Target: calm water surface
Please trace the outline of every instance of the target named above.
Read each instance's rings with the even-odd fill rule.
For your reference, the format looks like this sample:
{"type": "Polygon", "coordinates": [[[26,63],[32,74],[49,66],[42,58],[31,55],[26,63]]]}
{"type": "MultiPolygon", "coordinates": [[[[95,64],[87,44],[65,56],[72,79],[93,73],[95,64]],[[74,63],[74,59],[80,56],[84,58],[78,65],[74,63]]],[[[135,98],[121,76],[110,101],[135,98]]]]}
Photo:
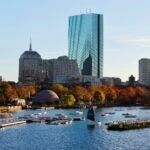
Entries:
{"type": "MultiPolygon", "coordinates": [[[[102,122],[102,125],[92,129],[86,126],[86,121],[76,122],[70,125],[60,125],[56,126],[52,125],[47,125],[44,123],[37,123],[20,125],[6,128],[0,131],[0,150],[150,150],[150,128],[142,129],[138,130],[120,131],[107,131],[106,126],[103,124],[114,120],[126,120],[121,114],[125,112],[132,112],[137,115],[137,118],[150,118],[150,110],[143,110],[137,107],[124,107],[122,108],[105,108],[96,110],[96,119],[102,122]],[[111,115],[107,117],[102,117],[101,114],[105,112],[115,112],[115,115],[111,115]]],[[[63,113],[67,114],[75,112],[75,109],[64,110],[59,108],[58,110],[46,110],[48,114],[53,115],[57,113],[63,113]]],[[[13,114],[16,116],[21,116],[27,114],[40,112],[44,112],[45,110],[37,110],[35,111],[24,111],[13,114]]],[[[83,111],[86,117],[87,110],[85,109],[81,111],[83,111]]]]}

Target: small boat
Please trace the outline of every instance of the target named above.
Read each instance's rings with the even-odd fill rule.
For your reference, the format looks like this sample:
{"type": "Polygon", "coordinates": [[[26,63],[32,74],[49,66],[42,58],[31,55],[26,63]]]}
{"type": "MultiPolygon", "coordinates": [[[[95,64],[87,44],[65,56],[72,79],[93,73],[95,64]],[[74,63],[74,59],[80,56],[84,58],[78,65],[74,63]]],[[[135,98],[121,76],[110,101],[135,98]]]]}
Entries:
{"type": "Polygon", "coordinates": [[[75,113],[79,115],[83,115],[83,112],[81,111],[75,111],[75,113]]]}
{"type": "Polygon", "coordinates": [[[131,113],[123,113],[122,115],[126,117],[124,118],[135,118],[137,116],[131,113]]]}
{"type": "Polygon", "coordinates": [[[129,113],[124,113],[121,115],[125,116],[132,115],[132,113],[127,112],[129,113]]]}
{"type": "Polygon", "coordinates": [[[104,113],[102,114],[101,115],[101,116],[105,116],[106,117],[110,115],[108,113],[104,113]]]}
{"type": "Polygon", "coordinates": [[[114,115],[116,113],[114,112],[108,112],[109,115],[114,115]]]}
{"type": "Polygon", "coordinates": [[[52,121],[46,122],[46,124],[55,125],[61,125],[62,124],[67,125],[72,124],[72,120],[54,120],[52,121]]]}
{"type": "Polygon", "coordinates": [[[63,119],[67,119],[70,118],[66,115],[62,113],[63,114],[56,114],[56,118],[63,120],[63,119]]]}
{"type": "Polygon", "coordinates": [[[97,122],[87,119],[87,126],[90,127],[94,127],[96,123],[97,122]]]}
{"type": "Polygon", "coordinates": [[[73,121],[82,121],[86,119],[83,117],[73,117],[73,121]]]}
{"type": "Polygon", "coordinates": [[[99,122],[95,121],[95,114],[94,110],[92,106],[90,106],[88,111],[87,114],[87,126],[91,128],[95,128],[93,127],[101,125],[101,122],[97,121],[99,122]]]}
{"type": "Polygon", "coordinates": [[[25,122],[30,123],[39,123],[43,121],[38,118],[29,118],[25,120],[27,121],[25,122]]]}
{"type": "Polygon", "coordinates": [[[136,115],[125,115],[125,118],[136,118],[136,115]]]}
{"type": "Polygon", "coordinates": [[[101,122],[99,120],[98,123],[97,121],[95,125],[100,126],[101,124],[101,122]]]}
{"type": "Polygon", "coordinates": [[[115,111],[123,111],[125,110],[121,108],[119,109],[115,109],[115,111]]]}

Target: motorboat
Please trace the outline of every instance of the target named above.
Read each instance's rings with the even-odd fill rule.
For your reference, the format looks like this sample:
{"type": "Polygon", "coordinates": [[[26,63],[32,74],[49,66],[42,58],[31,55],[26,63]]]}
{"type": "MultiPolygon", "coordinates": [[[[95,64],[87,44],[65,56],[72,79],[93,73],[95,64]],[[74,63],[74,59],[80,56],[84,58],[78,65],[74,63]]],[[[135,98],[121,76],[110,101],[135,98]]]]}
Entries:
{"type": "Polygon", "coordinates": [[[124,118],[135,118],[137,116],[131,113],[123,113],[122,115],[126,117],[124,118]]]}
{"type": "Polygon", "coordinates": [[[55,125],[59,125],[63,124],[66,125],[72,124],[72,120],[68,120],[64,119],[65,120],[54,120],[46,122],[46,124],[55,125]]]}
{"type": "Polygon", "coordinates": [[[125,118],[136,118],[136,115],[125,115],[125,118]]]}
{"type": "Polygon", "coordinates": [[[69,120],[71,119],[69,116],[62,113],[60,114],[56,114],[56,117],[55,118],[59,120],[63,120],[68,119],[66,120],[70,119],[69,120]]]}
{"type": "Polygon", "coordinates": [[[132,113],[128,113],[130,112],[126,113],[122,113],[123,116],[132,115],[132,113]]]}
{"type": "Polygon", "coordinates": [[[79,115],[83,115],[83,112],[81,111],[75,111],[75,113],[79,115]]]}
{"type": "Polygon", "coordinates": [[[109,113],[104,113],[102,114],[101,115],[101,116],[105,116],[105,117],[109,116],[109,113]]]}
{"type": "Polygon", "coordinates": [[[73,121],[84,121],[85,119],[86,118],[82,117],[78,116],[80,117],[76,116],[74,118],[73,116],[73,121]]]}
{"type": "Polygon", "coordinates": [[[114,112],[108,112],[109,115],[114,115],[116,113],[114,112]]]}

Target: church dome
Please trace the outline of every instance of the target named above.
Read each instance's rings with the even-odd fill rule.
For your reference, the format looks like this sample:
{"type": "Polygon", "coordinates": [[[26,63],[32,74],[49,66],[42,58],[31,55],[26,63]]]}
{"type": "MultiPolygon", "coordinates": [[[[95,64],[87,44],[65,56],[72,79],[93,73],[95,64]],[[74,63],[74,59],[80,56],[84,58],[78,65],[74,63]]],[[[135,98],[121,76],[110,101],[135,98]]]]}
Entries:
{"type": "Polygon", "coordinates": [[[40,55],[41,54],[39,54],[35,51],[32,50],[32,45],[30,42],[29,50],[24,52],[20,57],[20,59],[42,59],[40,55]]]}
{"type": "Polygon", "coordinates": [[[59,101],[59,98],[55,92],[51,90],[43,90],[39,92],[34,98],[34,102],[52,102],[59,101]]]}
{"type": "Polygon", "coordinates": [[[35,51],[25,51],[20,57],[20,59],[42,59],[40,55],[35,51]]]}

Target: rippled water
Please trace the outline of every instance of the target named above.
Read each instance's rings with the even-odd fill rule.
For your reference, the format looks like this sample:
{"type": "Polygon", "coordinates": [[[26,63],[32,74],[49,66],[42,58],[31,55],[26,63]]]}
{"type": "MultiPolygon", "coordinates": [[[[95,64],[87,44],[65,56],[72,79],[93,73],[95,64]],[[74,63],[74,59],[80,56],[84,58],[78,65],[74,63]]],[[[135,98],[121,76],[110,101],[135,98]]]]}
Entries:
{"type": "MultiPolygon", "coordinates": [[[[76,122],[70,125],[57,125],[59,126],[51,125],[47,125],[44,123],[37,123],[20,125],[6,128],[0,131],[0,150],[150,150],[150,128],[142,129],[138,130],[120,131],[108,131],[103,123],[108,122],[115,120],[126,120],[121,114],[125,112],[132,112],[137,115],[137,118],[148,118],[150,115],[150,110],[142,110],[137,107],[132,107],[128,108],[124,107],[122,108],[108,108],[100,109],[96,110],[96,116],[97,120],[101,121],[102,125],[92,129],[86,126],[86,121],[76,122]],[[115,115],[111,115],[107,117],[103,117],[99,114],[106,112],[112,112],[112,111],[117,113],[115,115]]],[[[67,114],[75,112],[75,109],[64,110],[61,109],[57,110],[48,110],[47,113],[51,115],[58,113],[63,113],[67,114]]],[[[21,116],[25,114],[41,112],[42,111],[44,112],[45,110],[37,110],[35,111],[23,111],[19,113],[15,113],[16,116],[21,116]]],[[[83,110],[86,116],[87,110],[83,110]]]]}

